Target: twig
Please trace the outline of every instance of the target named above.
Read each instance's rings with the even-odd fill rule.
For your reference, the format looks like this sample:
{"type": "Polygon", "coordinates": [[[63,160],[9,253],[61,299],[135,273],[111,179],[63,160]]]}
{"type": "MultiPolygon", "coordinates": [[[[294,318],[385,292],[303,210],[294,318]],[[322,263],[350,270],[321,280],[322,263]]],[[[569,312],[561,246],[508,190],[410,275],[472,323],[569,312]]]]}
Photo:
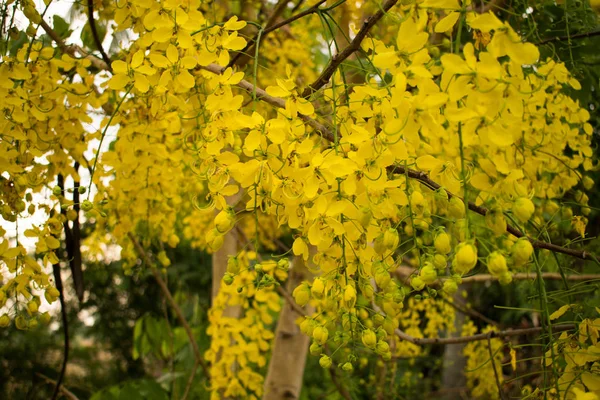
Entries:
{"type": "Polygon", "coordinates": [[[53,272],[56,287],[59,292],[59,299],[61,307],[61,313],[63,326],[64,340],[64,350],[62,366],[52,395],[51,400],[57,400],[61,385],[65,375],[69,357],[69,351],[70,347],[69,336],[68,322],[66,306],[64,296],[64,289],[60,272],[60,263],[53,264],[53,272]]]}
{"type": "Polygon", "coordinates": [[[279,286],[277,288],[278,293],[286,300],[286,301],[297,314],[304,317],[307,317],[307,315],[303,309],[295,302],[293,298],[283,287],[279,286]]]}
{"type": "Polygon", "coordinates": [[[492,350],[491,341],[491,337],[492,331],[490,331],[487,335],[488,349],[490,357],[490,362],[491,362],[495,378],[499,393],[500,400],[504,400],[504,395],[500,381],[496,365],[494,361],[494,355],[492,350]]]}
{"type": "Polygon", "coordinates": [[[352,398],[350,394],[346,388],[339,381],[337,374],[334,368],[329,368],[329,370],[330,376],[334,385],[342,397],[347,400],[351,400],[352,398]]]}
{"type": "Polygon", "coordinates": [[[110,59],[103,49],[102,43],[99,37],[95,21],[94,16],[93,0],[88,0],[88,20],[94,41],[96,46],[108,68],[112,73],[112,69],[110,63],[110,59]]]}
{"type": "Polygon", "coordinates": [[[369,17],[365,22],[350,44],[339,53],[334,55],[319,77],[304,90],[301,96],[305,98],[310,96],[313,93],[318,90],[326,84],[334,73],[340,64],[360,48],[361,43],[373,26],[396,4],[398,0],[387,0],[381,7],[378,12],[369,17]]]}
{"type": "Polygon", "coordinates": [[[449,300],[445,297],[441,295],[441,300],[457,310],[458,311],[468,316],[479,319],[490,325],[494,325],[495,326],[500,327],[500,323],[489,318],[484,315],[476,310],[449,300]]]}
{"type": "Polygon", "coordinates": [[[180,308],[172,296],[166,284],[160,275],[158,269],[154,266],[149,257],[137,239],[129,232],[128,236],[134,245],[138,254],[150,268],[154,277],[167,301],[174,311],[179,322],[183,327],[191,343],[195,360],[183,395],[181,399],[185,400],[189,394],[197,368],[201,366],[205,375],[209,379],[210,377],[208,368],[203,360],[199,348],[192,331],[180,308]]]}
{"type": "MultiPolygon", "coordinates": [[[[42,19],[40,25],[55,43],[62,52],[75,58],[77,58],[77,53],[82,54],[84,58],[89,60],[94,67],[100,70],[112,71],[110,64],[108,64],[103,60],[93,55],[87,53],[77,45],[66,45],[60,36],[42,19]]],[[[112,104],[107,102],[102,105],[102,109],[108,114],[112,114],[114,108],[112,104]]],[[[100,92],[96,86],[92,84],[92,88],[96,94],[100,95],[100,92]]]]}
{"type": "Polygon", "coordinates": [[[100,70],[104,70],[111,71],[110,65],[105,62],[105,61],[86,52],[79,46],[75,45],[67,45],[54,30],[50,27],[46,21],[42,19],[40,25],[44,30],[51,38],[55,42],[62,52],[75,58],[77,58],[77,53],[81,54],[84,58],[89,59],[93,66],[100,70]]]}
{"type": "MultiPolygon", "coordinates": [[[[396,335],[401,339],[417,345],[446,345],[461,344],[476,341],[486,340],[489,338],[502,338],[507,337],[522,336],[530,334],[537,334],[543,331],[543,327],[533,327],[535,328],[515,329],[511,329],[500,331],[491,331],[487,333],[476,334],[470,336],[442,338],[416,338],[409,335],[398,329],[395,330],[396,335]]],[[[557,325],[553,326],[553,333],[556,333],[571,330],[576,328],[575,324],[566,324],[562,325],[557,325]]]]}
{"type": "MultiPolygon", "coordinates": [[[[66,397],[71,400],[79,400],[77,396],[61,384],[59,387],[60,392],[66,397]]],[[[46,382],[55,386],[58,382],[38,372],[34,374],[46,382]]]]}
{"type": "MultiPolygon", "coordinates": [[[[264,29],[260,35],[260,40],[264,40],[265,36],[270,33],[299,19],[303,17],[317,12],[321,4],[322,4],[327,0],[319,0],[316,4],[305,10],[287,19],[276,24],[273,24],[275,19],[273,16],[277,17],[277,12],[281,13],[287,4],[286,0],[279,3],[283,3],[282,9],[278,11],[277,6],[275,9],[273,14],[267,22],[264,29]]],[[[248,42],[247,45],[234,56],[229,63],[226,68],[233,66],[243,55],[248,53],[255,45],[258,39],[258,34],[248,42]]]]}
{"type": "Polygon", "coordinates": [[[600,30],[596,30],[588,32],[584,32],[567,36],[553,37],[545,39],[537,43],[537,45],[541,45],[553,42],[566,41],[568,41],[576,39],[588,38],[598,36],[600,36],[600,30]]]}
{"type": "MultiPolygon", "coordinates": [[[[462,284],[469,283],[481,283],[498,281],[499,278],[489,274],[479,274],[474,276],[463,277],[461,282],[462,284]]],[[[567,281],[585,281],[600,280],[600,274],[572,274],[564,276],[567,281]]],[[[403,266],[399,266],[394,272],[400,279],[405,279],[418,271],[410,267],[403,266]]],[[[537,279],[537,275],[528,273],[516,273],[512,275],[512,280],[532,280],[537,279]]],[[[550,272],[542,273],[542,279],[547,280],[561,280],[563,279],[560,273],[550,272]]]]}

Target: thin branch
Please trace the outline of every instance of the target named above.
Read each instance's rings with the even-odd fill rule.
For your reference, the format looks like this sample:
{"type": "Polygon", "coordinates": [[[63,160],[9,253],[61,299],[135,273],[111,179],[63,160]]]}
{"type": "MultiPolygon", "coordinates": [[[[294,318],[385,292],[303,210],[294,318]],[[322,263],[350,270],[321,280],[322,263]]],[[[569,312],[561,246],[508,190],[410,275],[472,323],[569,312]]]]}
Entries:
{"type": "Polygon", "coordinates": [[[293,298],[283,287],[279,286],[278,285],[277,290],[277,291],[286,301],[297,314],[304,317],[307,317],[307,315],[303,309],[295,302],[293,298]]]}
{"type": "Polygon", "coordinates": [[[500,323],[489,318],[476,310],[465,305],[454,302],[443,296],[440,296],[441,300],[449,305],[454,308],[461,313],[470,317],[479,319],[488,324],[493,326],[500,327],[500,323]]]}
{"type": "Polygon", "coordinates": [[[342,397],[347,400],[351,400],[352,398],[349,392],[348,391],[340,381],[334,368],[329,368],[329,370],[330,376],[334,385],[342,397]]]}
{"type": "Polygon", "coordinates": [[[111,72],[112,72],[110,65],[110,59],[103,49],[102,43],[99,37],[95,21],[94,16],[93,0],[88,0],[88,22],[90,26],[92,34],[95,44],[103,59],[106,64],[111,72]]]}
{"type": "Polygon", "coordinates": [[[598,36],[600,36],[600,30],[594,30],[589,32],[584,32],[567,36],[553,37],[545,39],[537,43],[537,45],[541,45],[553,42],[568,41],[578,39],[588,38],[598,36]]]}
{"type": "MultiPolygon", "coordinates": [[[[498,277],[488,274],[479,274],[474,276],[463,277],[461,282],[462,284],[469,283],[481,283],[498,281],[498,277]]],[[[576,282],[600,280],[600,274],[572,274],[564,276],[567,281],[574,281],[576,282]]],[[[418,271],[410,267],[400,266],[393,272],[399,279],[404,280],[418,271]]],[[[512,275],[512,280],[533,280],[537,279],[537,275],[528,273],[516,273],[512,275]]],[[[547,280],[562,280],[563,278],[560,273],[551,272],[542,273],[542,279],[547,280]]]]}
{"type": "Polygon", "coordinates": [[[81,54],[84,58],[90,60],[93,66],[100,70],[104,70],[111,71],[110,65],[105,62],[105,61],[86,52],[78,45],[67,45],[57,33],[50,27],[46,21],[42,19],[40,25],[44,30],[57,45],[62,52],[75,58],[77,58],[77,53],[81,54]]]}
{"type": "MultiPolygon", "coordinates": [[[[519,336],[523,336],[531,334],[538,334],[544,331],[542,327],[533,327],[535,328],[515,329],[511,329],[500,331],[492,331],[488,333],[482,333],[468,336],[443,338],[416,338],[409,335],[399,329],[395,330],[396,335],[400,338],[416,345],[446,345],[461,344],[476,341],[487,340],[488,338],[501,338],[519,336]]],[[[576,324],[553,325],[553,333],[557,333],[565,331],[576,329],[576,324]]]]}
{"type": "Polygon", "coordinates": [[[475,11],[481,14],[487,13],[487,12],[492,10],[494,8],[500,8],[504,0],[492,0],[487,3],[486,3],[482,0],[481,2],[481,6],[479,7],[476,6],[475,3],[471,3],[471,5],[466,9],[469,11],[475,11]]]}
{"type": "Polygon", "coordinates": [[[500,381],[498,371],[497,372],[497,367],[494,361],[494,354],[492,350],[491,339],[492,330],[487,334],[488,350],[490,357],[490,362],[491,362],[495,378],[499,393],[500,400],[504,400],[504,395],[500,381]]]}
{"type": "MultiPolygon", "coordinates": [[[[327,0],[319,0],[316,4],[305,10],[281,22],[274,24],[274,22],[277,16],[277,12],[281,13],[287,5],[287,1],[281,1],[279,5],[283,3],[282,9],[280,10],[276,7],[272,15],[267,22],[264,29],[260,35],[260,39],[264,40],[265,36],[270,33],[299,19],[305,16],[318,12],[320,5],[324,3],[327,0]]],[[[245,54],[251,51],[258,39],[258,34],[248,42],[247,45],[234,56],[229,63],[226,68],[231,67],[245,54]]]]}
{"type": "Polygon", "coordinates": [[[387,0],[381,7],[378,12],[369,17],[364,23],[362,27],[349,45],[333,57],[321,74],[313,83],[306,87],[301,96],[305,98],[308,97],[326,84],[337,69],[340,64],[358,50],[359,50],[362,42],[372,27],[396,4],[398,0],[387,0]]]}
{"type": "Polygon", "coordinates": [[[64,296],[64,289],[60,272],[60,264],[58,263],[53,265],[53,272],[56,287],[59,292],[59,300],[61,307],[61,312],[64,336],[63,359],[61,369],[52,395],[51,400],[56,400],[60,391],[60,388],[65,375],[69,357],[70,344],[69,339],[69,330],[66,306],[64,296]]]}
{"type": "MultiPolygon", "coordinates": [[[[79,400],[77,396],[61,384],[61,385],[58,386],[60,391],[64,396],[70,400],[79,400]]],[[[54,380],[49,377],[38,372],[34,374],[49,384],[57,386],[57,381],[54,380]]]]}
{"type": "Polygon", "coordinates": [[[209,370],[203,359],[191,328],[185,318],[181,309],[172,296],[170,291],[161,276],[158,270],[154,265],[145,251],[137,239],[129,232],[128,236],[134,245],[138,254],[150,268],[154,277],[167,301],[174,311],[179,322],[183,327],[192,346],[195,360],[183,395],[181,399],[185,400],[189,394],[198,366],[201,366],[205,375],[209,379],[210,377],[209,370]]]}

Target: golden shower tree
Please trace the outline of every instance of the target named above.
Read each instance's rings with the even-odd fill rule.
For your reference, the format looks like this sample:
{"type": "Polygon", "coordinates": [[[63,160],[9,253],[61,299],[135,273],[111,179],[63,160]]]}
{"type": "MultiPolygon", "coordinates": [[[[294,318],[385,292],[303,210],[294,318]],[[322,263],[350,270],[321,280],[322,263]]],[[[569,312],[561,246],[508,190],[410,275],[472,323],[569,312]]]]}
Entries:
{"type": "Polygon", "coordinates": [[[466,345],[467,381],[474,397],[503,398],[508,394],[501,366],[506,349],[514,369],[519,350],[509,346],[512,338],[538,334],[543,346],[536,366],[545,378],[533,389],[551,398],[595,399],[600,394],[598,320],[577,298],[559,308],[546,292],[546,281],[560,279],[568,290],[570,282],[595,278],[576,274],[585,265],[597,269],[600,263],[585,235],[594,167],[591,114],[570,95],[582,87],[562,62],[541,56],[538,46],[523,39],[497,12],[508,10],[503,1],[429,0],[259,2],[255,1],[147,0],[89,1],[78,8],[86,22],[79,45],[62,18],[46,16],[53,0],[40,9],[30,0],[3,2],[8,32],[1,65],[0,204],[4,226],[17,227],[14,237],[1,228],[0,263],[3,272],[0,325],[28,329],[51,318],[39,306],[62,299],[61,263],[71,267],[77,294],[83,296],[81,260],[101,258],[108,245],[118,245],[126,273],[151,272],[188,337],[196,359],[180,398],[188,398],[202,378],[215,398],[299,398],[307,351],[318,358],[345,399],[352,395],[339,382],[340,376],[366,371],[375,384],[395,371],[395,360],[424,354],[430,345],[466,345]],[[213,305],[209,312],[211,344],[204,354],[163,276],[170,263],[166,250],[184,241],[213,254],[213,305]],[[482,281],[511,285],[522,280],[536,281],[538,326],[521,329],[480,328],[467,319],[457,332],[456,312],[476,313],[460,307],[452,296],[482,281]],[[21,233],[17,225],[36,213],[45,219],[21,233]],[[80,244],[80,223],[92,221],[96,230],[80,244]],[[35,250],[27,252],[20,235],[34,240],[35,250]],[[110,50],[103,47],[107,29],[114,38],[110,50]],[[573,323],[557,323],[569,311],[573,323]]]}

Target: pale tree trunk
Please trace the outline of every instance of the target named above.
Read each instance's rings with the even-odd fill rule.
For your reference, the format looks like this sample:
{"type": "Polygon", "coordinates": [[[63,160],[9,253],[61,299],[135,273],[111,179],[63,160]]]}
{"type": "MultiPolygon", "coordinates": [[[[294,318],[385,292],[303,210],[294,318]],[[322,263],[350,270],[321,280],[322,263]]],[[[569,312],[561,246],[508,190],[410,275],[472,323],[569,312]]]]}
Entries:
{"type": "MultiPolygon", "coordinates": [[[[222,247],[212,254],[212,289],[211,298],[213,303],[219,292],[222,283],[222,279],[227,269],[227,264],[229,256],[236,256],[240,247],[237,231],[234,228],[224,235],[224,239],[222,247]]],[[[224,309],[223,314],[224,317],[235,318],[240,318],[242,314],[242,306],[230,306],[224,309]]],[[[228,199],[228,204],[234,204],[239,200],[240,196],[236,195],[228,199]]],[[[231,367],[232,371],[237,369],[237,365],[232,365],[231,367]]],[[[221,356],[220,351],[216,356],[217,361],[221,356]]]]}
{"type": "MultiPolygon", "coordinates": [[[[284,302],[278,321],[273,349],[268,372],[265,382],[265,393],[262,400],[290,400],[299,399],[301,390],[307,354],[309,346],[310,338],[302,333],[295,321],[300,316],[288,303],[284,302]]],[[[302,257],[295,257],[291,268],[286,286],[289,293],[305,279],[310,276],[302,257]]],[[[313,312],[312,306],[305,306],[304,310],[308,314],[313,312]]]]}
{"type": "MultiPolygon", "coordinates": [[[[443,359],[442,382],[441,391],[445,393],[439,397],[444,400],[459,400],[465,398],[464,389],[466,385],[466,380],[464,375],[464,371],[466,366],[466,359],[462,353],[465,345],[462,344],[458,345],[449,345],[445,346],[443,359]]],[[[454,325],[455,327],[455,336],[459,336],[465,321],[464,313],[456,312],[454,325]]],[[[460,302],[462,299],[460,294],[463,288],[459,285],[459,290],[453,296],[455,302],[460,302]]]]}

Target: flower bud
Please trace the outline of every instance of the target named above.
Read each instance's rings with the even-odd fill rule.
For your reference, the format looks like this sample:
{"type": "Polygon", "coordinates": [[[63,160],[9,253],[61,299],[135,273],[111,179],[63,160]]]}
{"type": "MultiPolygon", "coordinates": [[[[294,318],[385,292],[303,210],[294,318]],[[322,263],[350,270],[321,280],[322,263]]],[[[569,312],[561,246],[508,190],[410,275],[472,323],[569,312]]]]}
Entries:
{"type": "Polygon", "coordinates": [[[235,213],[232,208],[229,207],[219,212],[215,218],[214,222],[215,224],[215,228],[221,233],[225,233],[229,231],[234,225],[235,221],[235,213]]]}
{"type": "Polygon", "coordinates": [[[316,356],[320,354],[321,354],[323,349],[321,345],[315,342],[313,342],[310,346],[309,350],[311,355],[316,356]]]}
{"type": "Polygon", "coordinates": [[[464,218],[465,214],[465,206],[462,200],[455,196],[454,196],[449,200],[448,209],[448,214],[452,217],[456,219],[464,218]]]}
{"type": "Polygon", "coordinates": [[[326,355],[322,355],[319,361],[320,366],[325,369],[327,369],[331,367],[332,363],[332,361],[330,357],[326,355]]]}
{"type": "Polygon", "coordinates": [[[362,332],[362,342],[365,346],[374,350],[377,343],[377,338],[375,332],[370,329],[367,329],[362,332]]]}
{"type": "Polygon", "coordinates": [[[446,294],[451,295],[455,294],[456,293],[458,289],[458,285],[457,284],[454,280],[450,279],[446,280],[445,279],[442,289],[446,294]]]}
{"type": "Polygon", "coordinates": [[[397,230],[393,228],[390,228],[385,231],[383,238],[383,243],[384,247],[388,250],[393,250],[398,246],[399,240],[399,236],[397,230]]]}
{"type": "Polygon", "coordinates": [[[228,258],[227,267],[227,272],[228,272],[235,275],[235,274],[239,273],[240,269],[240,265],[239,260],[237,257],[231,256],[228,258]]]}
{"type": "Polygon", "coordinates": [[[375,281],[379,288],[385,289],[389,284],[391,280],[390,274],[382,267],[377,267],[375,270],[375,281]]]}
{"type": "Polygon", "coordinates": [[[348,362],[347,362],[343,364],[341,368],[345,371],[347,372],[351,372],[353,371],[353,367],[352,363],[348,362]]]}
{"type": "Polygon", "coordinates": [[[323,345],[327,342],[329,333],[327,329],[327,328],[321,326],[317,326],[313,331],[312,335],[315,341],[316,342],[322,345],[323,345]]]}
{"type": "Polygon", "coordinates": [[[39,306],[38,302],[34,299],[27,303],[27,310],[29,314],[34,314],[38,312],[39,306]]]}
{"type": "Polygon", "coordinates": [[[435,268],[432,263],[428,262],[426,262],[420,272],[420,277],[425,284],[430,284],[436,281],[437,279],[437,273],[435,268]]]}
{"type": "Polygon", "coordinates": [[[505,257],[501,254],[496,251],[491,253],[488,257],[487,262],[488,269],[491,274],[495,276],[500,276],[503,274],[508,272],[508,269],[505,257]]]}
{"type": "Polygon", "coordinates": [[[324,289],[325,291],[325,286],[322,279],[320,278],[316,278],[313,282],[313,283],[310,290],[313,297],[317,299],[321,299],[323,297],[324,289]]]}
{"type": "Polygon", "coordinates": [[[477,263],[477,250],[472,244],[468,243],[461,243],[457,248],[457,250],[453,264],[454,270],[459,274],[463,275],[469,272],[477,263]]]}
{"type": "Polygon", "coordinates": [[[305,282],[300,285],[294,289],[293,293],[292,293],[295,300],[298,305],[303,306],[307,304],[309,302],[310,298],[310,290],[307,283],[305,282]]]}
{"type": "Polygon", "coordinates": [[[223,282],[228,286],[230,286],[234,281],[234,277],[232,274],[228,273],[226,273],[223,278],[223,282]]]}
{"type": "Polygon", "coordinates": [[[439,270],[443,270],[446,268],[447,264],[447,257],[443,255],[439,254],[435,254],[433,258],[433,263],[435,267],[439,270]]]}
{"type": "Polygon", "coordinates": [[[434,246],[437,252],[443,255],[450,253],[451,249],[450,238],[448,234],[444,232],[441,232],[435,237],[434,242],[434,246]]]}
{"type": "Polygon", "coordinates": [[[93,203],[88,200],[84,200],[81,204],[81,210],[83,210],[85,212],[91,211],[93,208],[93,203]]]}
{"type": "Polygon", "coordinates": [[[513,214],[517,219],[523,223],[529,221],[535,210],[535,207],[533,203],[529,198],[521,197],[514,202],[512,209],[513,214]]]}
{"type": "Polygon", "coordinates": [[[353,285],[346,285],[346,287],[344,293],[344,301],[346,305],[346,307],[350,309],[354,307],[356,300],[356,290],[353,285]]]}
{"type": "Polygon", "coordinates": [[[9,326],[11,321],[8,315],[6,314],[2,314],[4,315],[0,316],[0,328],[4,328],[9,326]]]}
{"type": "Polygon", "coordinates": [[[520,238],[512,247],[511,252],[513,260],[516,266],[520,266],[526,264],[530,259],[533,253],[533,247],[527,238],[520,238]]]}
{"type": "Polygon", "coordinates": [[[418,276],[411,278],[411,286],[412,286],[414,290],[420,291],[421,290],[425,287],[425,283],[422,279],[422,278],[418,276]]]}

